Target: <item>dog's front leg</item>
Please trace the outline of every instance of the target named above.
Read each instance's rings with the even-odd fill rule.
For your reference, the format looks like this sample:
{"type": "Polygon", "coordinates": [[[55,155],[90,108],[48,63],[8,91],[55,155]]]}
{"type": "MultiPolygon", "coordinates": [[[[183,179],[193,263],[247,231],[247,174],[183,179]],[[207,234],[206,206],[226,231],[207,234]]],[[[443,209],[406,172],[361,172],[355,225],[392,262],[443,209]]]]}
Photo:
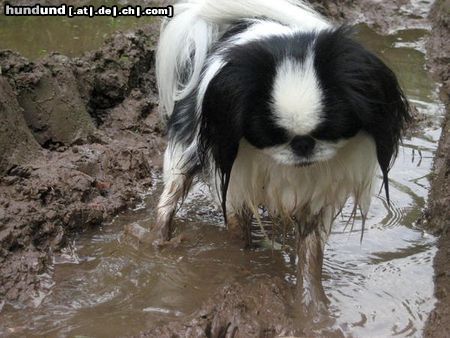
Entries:
{"type": "Polygon", "coordinates": [[[243,242],[244,248],[250,248],[252,244],[251,231],[251,224],[253,215],[246,207],[244,209],[238,212],[230,212],[227,218],[227,225],[228,231],[232,239],[239,240],[243,242]]]}
{"type": "Polygon", "coordinates": [[[315,224],[306,226],[299,226],[297,230],[297,291],[298,299],[301,303],[306,313],[314,315],[321,311],[325,311],[328,300],[323,289],[321,278],[322,278],[323,252],[324,247],[319,226],[315,224]]]}
{"type": "Polygon", "coordinates": [[[156,224],[154,225],[152,230],[155,236],[155,240],[161,242],[170,240],[174,230],[172,221],[178,205],[178,201],[183,197],[189,188],[192,182],[192,177],[181,174],[172,178],[167,182],[165,184],[164,189],[157,207],[157,215],[156,224]]]}
{"type": "Polygon", "coordinates": [[[198,170],[198,161],[194,151],[188,152],[180,146],[169,143],[169,145],[166,151],[164,161],[164,188],[157,207],[157,215],[156,222],[151,230],[155,239],[153,244],[162,244],[170,240],[174,231],[172,221],[178,207],[178,202],[186,196],[192,184],[194,177],[198,170]]]}

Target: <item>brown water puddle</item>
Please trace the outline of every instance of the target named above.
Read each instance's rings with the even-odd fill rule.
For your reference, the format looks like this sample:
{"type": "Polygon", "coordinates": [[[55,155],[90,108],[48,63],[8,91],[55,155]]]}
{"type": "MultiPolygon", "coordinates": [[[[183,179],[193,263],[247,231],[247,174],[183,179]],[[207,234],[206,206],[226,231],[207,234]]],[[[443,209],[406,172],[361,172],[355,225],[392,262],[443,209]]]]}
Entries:
{"type": "MultiPolygon", "coordinates": [[[[142,18],[128,17],[120,17],[116,18],[108,17],[97,17],[94,19],[87,17],[77,17],[73,18],[63,17],[40,17],[36,16],[20,17],[16,17],[0,15],[0,49],[11,49],[32,60],[38,59],[52,52],[58,52],[71,57],[79,56],[84,52],[93,50],[102,45],[106,38],[116,31],[122,31],[152,22],[153,18],[149,17],[142,18]]],[[[85,2],[91,4],[97,7],[103,6],[126,5],[128,1],[107,0],[101,1],[96,0],[85,2]]]]}
{"type": "MultiPolygon", "coordinates": [[[[181,319],[195,311],[222,286],[233,281],[256,281],[277,275],[289,283],[295,283],[295,264],[289,250],[269,245],[253,251],[245,251],[228,241],[219,212],[213,208],[204,185],[197,185],[176,217],[178,225],[187,238],[178,248],[156,252],[147,244],[138,242],[124,235],[124,227],[136,224],[145,228],[153,221],[153,211],[160,188],[160,183],[149,194],[144,205],[136,210],[125,213],[101,229],[81,235],[64,254],[56,258],[49,295],[36,300],[37,308],[15,309],[6,304],[1,315],[0,335],[62,337],[100,337],[138,334],[158,324],[181,319]]],[[[438,100],[437,87],[430,79],[424,68],[425,62],[422,43],[426,30],[405,30],[386,37],[378,35],[366,27],[361,25],[360,39],[384,58],[398,73],[410,99],[429,123],[405,140],[392,174],[392,207],[388,207],[383,197],[376,198],[371,209],[364,239],[361,245],[358,223],[353,231],[344,231],[346,220],[338,218],[327,246],[324,267],[324,288],[331,301],[330,309],[336,326],[347,336],[420,336],[427,316],[434,306],[432,260],[435,254],[435,238],[414,227],[426,200],[433,156],[440,133],[439,129],[442,107],[438,100]]],[[[344,216],[348,216],[352,210],[346,208],[344,216]]]]}

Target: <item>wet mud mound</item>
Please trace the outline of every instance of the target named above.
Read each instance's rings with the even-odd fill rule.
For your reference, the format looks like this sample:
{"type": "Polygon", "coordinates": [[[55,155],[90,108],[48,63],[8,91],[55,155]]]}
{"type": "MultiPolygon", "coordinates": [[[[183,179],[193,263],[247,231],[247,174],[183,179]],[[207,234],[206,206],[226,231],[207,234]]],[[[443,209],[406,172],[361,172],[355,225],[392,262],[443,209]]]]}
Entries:
{"type": "Polygon", "coordinates": [[[0,158],[0,175],[4,174],[15,164],[24,163],[39,153],[40,148],[28,127],[22,114],[22,110],[11,87],[5,78],[0,77],[0,144],[3,154],[0,158]]]}
{"type": "Polygon", "coordinates": [[[139,337],[259,337],[269,337],[289,333],[287,327],[293,327],[292,320],[287,314],[288,310],[287,306],[292,296],[287,294],[285,284],[280,280],[274,279],[260,284],[251,284],[243,285],[239,283],[230,284],[219,291],[218,295],[210,300],[203,308],[193,315],[191,320],[183,324],[177,322],[166,325],[147,332],[139,337]]]}
{"type": "Polygon", "coordinates": [[[0,78],[1,147],[0,168],[0,307],[6,302],[25,304],[39,302],[51,276],[52,253],[65,246],[73,234],[92,226],[97,226],[110,219],[119,212],[136,204],[153,183],[151,174],[155,167],[159,168],[163,142],[157,114],[157,102],[154,77],[152,70],[156,27],[150,26],[129,34],[119,33],[107,42],[104,48],[74,60],[55,53],[34,63],[10,51],[0,51],[0,64],[2,71],[0,78]]]}
{"type": "Polygon", "coordinates": [[[294,290],[286,287],[284,280],[276,278],[268,278],[264,281],[250,282],[237,282],[225,286],[198,311],[193,315],[191,319],[183,323],[175,322],[158,327],[138,337],[162,337],[166,338],[177,337],[231,337],[235,338],[256,337],[344,337],[339,328],[334,331],[313,328],[318,327],[324,323],[313,322],[312,318],[305,317],[299,318],[300,305],[294,303],[294,290]],[[301,323],[301,328],[298,327],[295,323],[301,323]]]}
{"type": "Polygon", "coordinates": [[[425,331],[425,337],[445,337],[450,330],[450,207],[450,111],[449,107],[450,99],[450,46],[449,42],[450,32],[450,0],[437,0],[430,14],[430,20],[433,24],[432,33],[427,44],[430,69],[442,84],[441,96],[446,108],[446,117],[444,122],[438,150],[435,157],[433,182],[429,198],[429,205],[422,221],[423,225],[432,231],[441,235],[438,245],[438,251],[434,261],[435,273],[435,295],[438,300],[436,307],[432,312],[429,317],[425,331]]]}

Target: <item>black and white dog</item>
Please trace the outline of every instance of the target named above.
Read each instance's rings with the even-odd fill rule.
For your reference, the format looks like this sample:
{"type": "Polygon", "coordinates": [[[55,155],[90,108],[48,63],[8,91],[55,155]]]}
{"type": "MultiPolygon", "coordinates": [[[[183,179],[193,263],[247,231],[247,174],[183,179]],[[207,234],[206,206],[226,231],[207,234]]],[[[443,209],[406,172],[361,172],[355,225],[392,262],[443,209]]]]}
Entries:
{"type": "Polygon", "coordinates": [[[353,39],[351,30],[345,27],[335,27],[302,2],[293,0],[192,0],[178,3],[174,8],[175,16],[163,23],[157,55],[157,75],[163,116],[168,120],[169,143],[164,158],[164,189],[158,207],[158,218],[153,231],[161,241],[169,240],[173,231],[171,223],[178,204],[186,195],[195,176],[206,172],[213,193],[222,207],[227,225],[241,230],[243,239],[249,244],[251,239],[249,227],[251,219],[263,205],[272,216],[296,227],[298,263],[298,287],[307,305],[324,296],[320,281],[324,246],[334,219],[350,197],[365,219],[369,208],[377,170],[381,169],[385,192],[389,200],[388,172],[396,155],[402,131],[410,116],[407,102],[394,74],[383,62],[353,39]]]}

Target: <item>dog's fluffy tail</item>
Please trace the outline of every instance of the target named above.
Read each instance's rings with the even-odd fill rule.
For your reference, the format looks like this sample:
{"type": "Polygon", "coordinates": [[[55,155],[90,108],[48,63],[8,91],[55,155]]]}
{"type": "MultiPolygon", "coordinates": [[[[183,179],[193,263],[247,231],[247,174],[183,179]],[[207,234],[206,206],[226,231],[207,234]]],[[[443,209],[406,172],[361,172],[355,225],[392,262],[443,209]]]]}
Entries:
{"type": "Polygon", "coordinates": [[[244,18],[264,18],[272,20],[307,31],[326,28],[329,23],[309,7],[299,0],[186,0],[175,4],[174,9],[174,17],[165,21],[162,26],[160,39],[156,59],[157,77],[160,99],[160,108],[162,115],[166,118],[171,115],[176,101],[183,99],[192,92],[198,84],[208,52],[213,43],[217,41],[230,23],[244,18]]]}

